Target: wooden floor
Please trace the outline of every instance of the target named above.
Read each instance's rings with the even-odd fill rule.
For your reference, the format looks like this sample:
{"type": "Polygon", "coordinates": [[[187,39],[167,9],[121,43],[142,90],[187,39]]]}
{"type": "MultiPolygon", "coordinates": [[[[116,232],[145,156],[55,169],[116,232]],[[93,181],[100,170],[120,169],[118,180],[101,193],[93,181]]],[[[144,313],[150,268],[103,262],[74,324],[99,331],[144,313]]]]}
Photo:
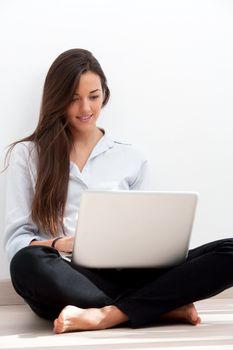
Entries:
{"type": "Polygon", "coordinates": [[[117,328],[109,330],[86,332],[75,332],[67,334],[55,335],[52,330],[52,322],[40,319],[25,305],[10,305],[0,306],[0,349],[51,349],[63,349],[61,350],[76,349],[95,350],[118,349],[125,350],[133,349],[142,350],[161,349],[166,350],[170,349],[195,350],[224,350],[229,349],[233,350],[233,298],[213,298],[195,303],[202,319],[202,324],[195,326],[180,324],[159,324],[156,326],[138,329],[122,328],[117,328]]]}

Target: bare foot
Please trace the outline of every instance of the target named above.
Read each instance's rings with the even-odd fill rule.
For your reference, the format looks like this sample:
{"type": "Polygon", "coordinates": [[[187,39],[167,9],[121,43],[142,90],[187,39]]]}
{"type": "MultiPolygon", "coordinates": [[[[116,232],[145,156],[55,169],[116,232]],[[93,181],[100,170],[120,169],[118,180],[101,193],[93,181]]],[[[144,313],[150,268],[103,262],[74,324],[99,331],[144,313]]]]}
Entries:
{"type": "Polygon", "coordinates": [[[193,325],[197,325],[201,323],[201,319],[198,315],[197,311],[194,305],[195,304],[190,304],[183,306],[172,311],[162,315],[161,318],[161,319],[172,320],[183,321],[181,322],[189,323],[193,325]]]}
{"type": "Polygon", "coordinates": [[[128,316],[121,311],[115,306],[106,306],[102,308],[94,308],[84,309],[76,307],[77,306],[67,305],[61,312],[58,317],[54,322],[54,333],[61,333],[73,331],[90,330],[97,330],[109,328],[128,320],[128,316]]]}

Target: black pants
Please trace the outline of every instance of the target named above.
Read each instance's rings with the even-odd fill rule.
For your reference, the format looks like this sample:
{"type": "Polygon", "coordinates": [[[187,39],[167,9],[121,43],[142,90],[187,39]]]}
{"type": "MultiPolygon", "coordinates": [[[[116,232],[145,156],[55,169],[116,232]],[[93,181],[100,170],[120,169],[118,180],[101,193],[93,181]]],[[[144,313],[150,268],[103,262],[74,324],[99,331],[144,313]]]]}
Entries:
{"type": "Polygon", "coordinates": [[[47,319],[54,319],[66,305],[74,305],[82,308],[101,307],[108,305],[115,305],[121,310],[128,315],[130,327],[138,327],[148,325],[157,321],[162,314],[184,305],[213,296],[233,285],[233,239],[223,239],[206,244],[189,251],[187,261],[175,267],[167,269],[88,269],[75,266],[63,260],[55,249],[43,246],[29,246],[20,250],[13,258],[10,267],[12,282],[17,293],[22,296],[36,314],[47,319]]]}

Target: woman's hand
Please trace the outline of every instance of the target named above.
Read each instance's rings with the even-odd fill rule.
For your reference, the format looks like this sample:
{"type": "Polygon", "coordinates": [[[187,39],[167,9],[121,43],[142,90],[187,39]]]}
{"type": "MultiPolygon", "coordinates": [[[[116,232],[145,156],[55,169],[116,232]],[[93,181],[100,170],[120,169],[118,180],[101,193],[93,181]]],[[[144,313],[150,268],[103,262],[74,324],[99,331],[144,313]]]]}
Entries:
{"type": "MultiPolygon", "coordinates": [[[[72,253],[73,249],[74,239],[74,237],[70,236],[72,237],[66,237],[58,238],[60,239],[55,242],[54,248],[60,251],[68,253],[72,253]]],[[[52,247],[51,246],[54,239],[51,240],[47,240],[43,241],[33,240],[30,242],[30,245],[40,245],[52,247]]]]}
{"type": "Polygon", "coordinates": [[[56,241],[54,248],[58,250],[59,251],[70,253],[73,251],[74,237],[63,237],[56,241]]]}

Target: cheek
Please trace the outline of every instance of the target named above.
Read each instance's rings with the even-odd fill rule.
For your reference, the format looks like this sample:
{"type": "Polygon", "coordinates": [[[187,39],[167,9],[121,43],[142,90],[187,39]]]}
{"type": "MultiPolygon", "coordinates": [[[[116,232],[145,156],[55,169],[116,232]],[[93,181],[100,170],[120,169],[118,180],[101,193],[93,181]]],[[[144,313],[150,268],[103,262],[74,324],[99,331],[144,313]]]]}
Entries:
{"type": "Polygon", "coordinates": [[[94,110],[99,112],[100,111],[102,107],[102,103],[104,103],[102,101],[98,101],[93,107],[94,110]]]}
{"type": "Polygon", "coordinates": [[[76,109],[78,109],[74,107],[76,106],[71,106],[67,108],[66,114],[68,119],[72,118],[76,113],[76,109]]]}

